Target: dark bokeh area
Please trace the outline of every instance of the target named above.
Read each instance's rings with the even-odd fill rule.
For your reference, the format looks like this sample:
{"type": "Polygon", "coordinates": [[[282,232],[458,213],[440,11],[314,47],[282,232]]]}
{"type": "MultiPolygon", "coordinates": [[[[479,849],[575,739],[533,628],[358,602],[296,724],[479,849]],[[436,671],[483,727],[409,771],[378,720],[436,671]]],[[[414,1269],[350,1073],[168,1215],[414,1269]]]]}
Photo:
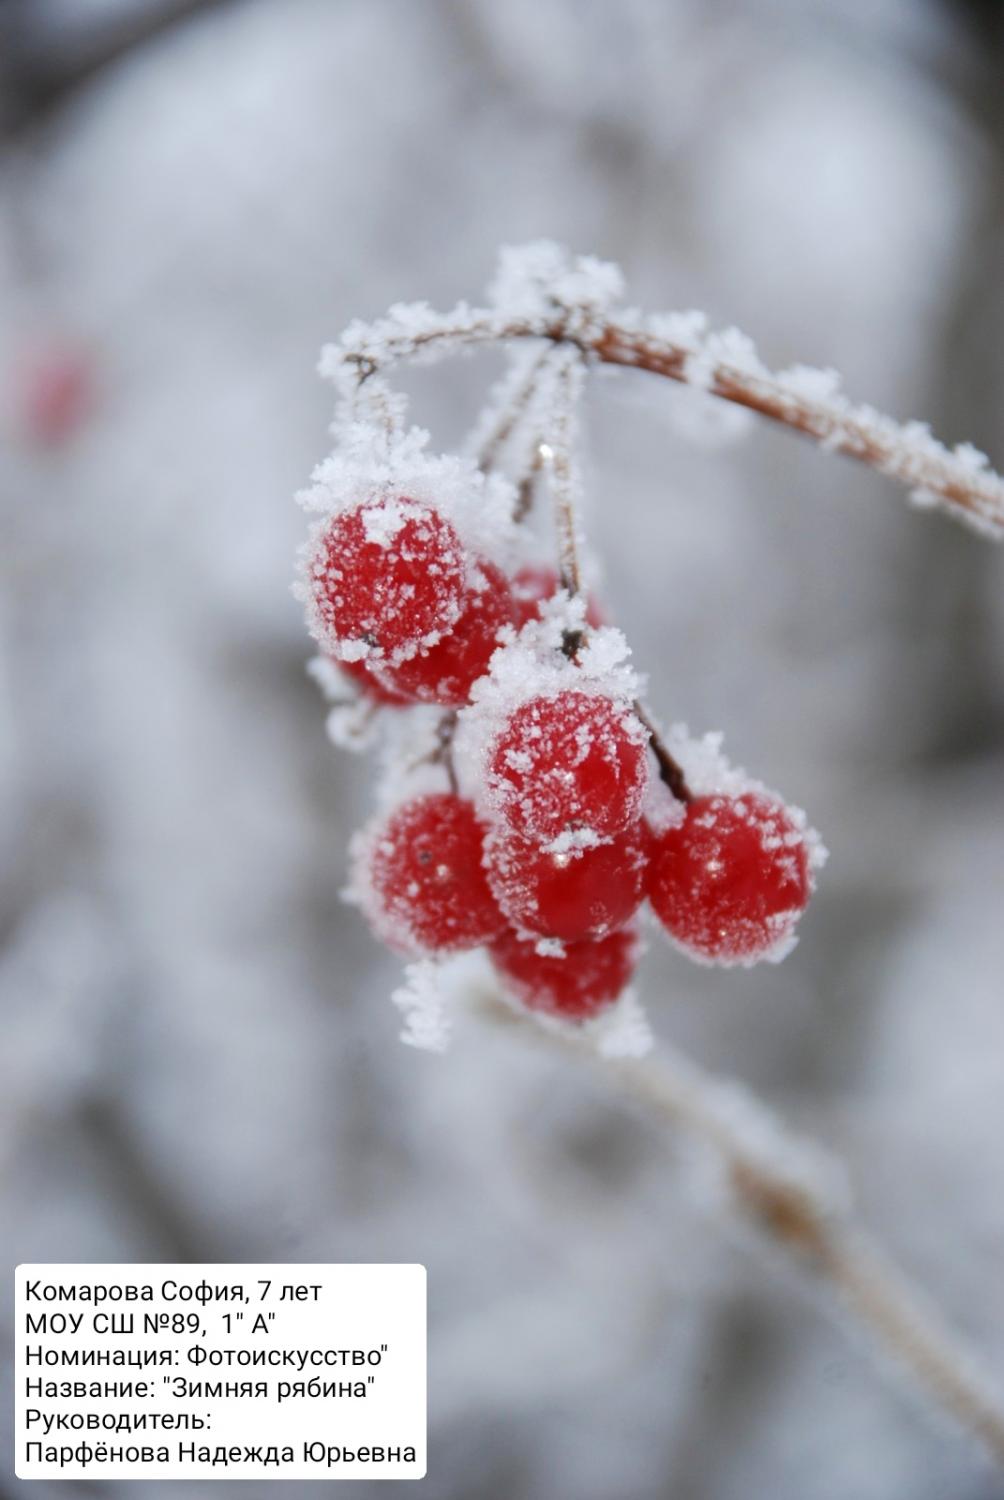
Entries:
{"type": "MultiPolygon", "coordinates": [[[[347,839],[368,808],[369,767],[328,745],[291,572],[304,521],[291,500],[327,447],[332,394],[313,373],[320,344],[397,299],[479,297],[500,245],[545,235],[622,263],[632,300],[649,309],[696,307],[753,335],[767,363],[835,366],[851,395],[1004,459],[1004,35],[1000,4],[893,0],[507,0],[9,0],[1,6],[0,491],[4,529],[0,618],[0,1232],[5,1266],[21,1261],[424,1261],[430,1286],[430,1465],[413,1492],[430,1500],[752,1500],[995,1500],[1004,1487],[963,1441],[925,1415],[811,1290],[741,1236],[688,1149],[621,1109],[594,1076],[518,1037],[465,1029],[444,1058],[402,1049],[390,996],[398,970],[341,900],[347,839]]],[[[999,550],[938,515],[911,511],[889,481],[663,382],[624,372],[595,379],[586,410],[590,534],[612,613],[628,634],[660,715],[723,732],[732,758],[806,808],[832,852],[798,949],[780,968],[722,973],[692,967],[653,937],[641,988],[656,1032],[738,1078],[847,1158],[863,1215],[997,1372],[1004,1368],[1004,928],[1004,598],[999,550]]],[[[444,448],[457,443],[497,365],[481,359],[409,376],[418,414],[444,448]]],[[[102,1495],[103,1484],[21,1485],[3,1464],[0,1495],[102,1495]]],[[[115,1497],[187,1495],[179,1484],[119,1484],[115,1497]]],[[[4,1373],[0,1444],[9,1447],[10,1395],[4,1373]]],[[[323,1491],[280,1481],[267,1500],[323,1491]]]]}

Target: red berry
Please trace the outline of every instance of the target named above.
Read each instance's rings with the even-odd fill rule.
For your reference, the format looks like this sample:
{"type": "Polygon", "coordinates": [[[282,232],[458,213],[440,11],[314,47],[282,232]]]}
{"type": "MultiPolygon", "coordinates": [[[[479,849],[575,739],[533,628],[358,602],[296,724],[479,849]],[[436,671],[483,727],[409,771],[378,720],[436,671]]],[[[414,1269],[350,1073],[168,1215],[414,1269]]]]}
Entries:
{"type": "Polygon", "coordinates": [[[759,793],[752,792],[736,797],[717,795],[701,797],[688,804],[684,821],[653,839],[646,891],[654,911],[676,942],[693,956],[725,965],[749,964],[772,955],[789,936],[810,895],[809,856],[805,838],[786,807],[759,793]]]}
{"type": "MultiPolygon", "coordinates": [[[[540,617],[540,604],[553,597],[560,585],[559,575],[553,568],[537,565],[529,565],[518,570],[513,577],[513,592],[516,608],[516,624],[518,629],[529,621],[540,617]]],[[[586,623],[596,629],[605,623],[603,614],[598,603],[590,594],[587,598],[586,623]]]]}
{"type": "Polygon", "coordinates": [[[466,591],[465,557],[454,527],[429,506],[402,496],[370,500],[350,511],[334,516],[319,533],[309,565],[308,576],[314,628],[323,646],[339,656],[363,654],[398,659],[412,654],[453,627],[460,615],[466,591]]]}
{"type": "Polygon", "coordinates": [[[502,912],[516,929],[568,942],[600,938],[626,924],[642,901],[647,840],[638,827],[605,844],[557,854],[541,850],[534,842],[502,829],[493,830],[485,842],[489,884],[502,912]]]}
{"type": "Polygon", "coordinates": [[[363,694],[374,702],[387,706],[405,706],[410,700],[385,685],[370,668],[365,661],[358,661],[335,661],[339,670],[355,682],[363,694]]]}
{"type": "Polygon", "coordinates": [[[633,713],[609,699],[572,689],[550,697],[535,697],[517,707],[491,746],[487,775],[488,792],[510,827],[542,843],[550,843],[566,831],[589,828],[602,839],[622,832],[639,818],[647,777],[646,734],[633,713]]]}
{"type": "Polygon", "coordinates": [[[400,664],[382,663],[377,669],[379,677],[394,692],[408,699],[454,707],[463,706],[468,700],[473,683],[487,671],[488,663],[497,646],[499,629],[513,621],[514,607],[510,586],[504,574],[490,562],[481,559],[478,566],[480,588],[471,588],[465,593],[460,617],[449,633],[437,643],[400,664]]]}
{"type": "Polygon", "coordinates": [[[482,862],[484,830],[477,820],[472,805],[452,793],[422,795],[398,807],[386,821],[360,840],[356,850],[355,884],[364,892],[363,903],[379,936],[391,947],[406,953],[446,953],[477,947],[500,932],[505,923],[490,892],[482,862]]]}
{"type": "Polygon", "coordinates": [[[492,961],[509,989],[530,1009],[574,1020],[585,1020],[595,1015],[615,1001],[627,985],[635,969],[639,948],[637,933],[632,929],[621,929],[598,940],[569,944],[563,957],[545,956],[538,953],[534,942],[508,931],[489,945],[492,961]]]}

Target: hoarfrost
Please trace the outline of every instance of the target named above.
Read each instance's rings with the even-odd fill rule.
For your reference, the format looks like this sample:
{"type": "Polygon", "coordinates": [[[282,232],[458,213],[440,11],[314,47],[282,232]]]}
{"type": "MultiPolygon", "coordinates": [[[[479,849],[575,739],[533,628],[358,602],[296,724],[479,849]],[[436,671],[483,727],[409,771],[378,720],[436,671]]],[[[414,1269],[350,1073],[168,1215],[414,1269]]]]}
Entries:
{"type": "Polygon", "coordinates": [[[609,1059],[640,1058],[650,1052],[653,1045],[653,1037],[647,1015],[633,988],[627,988],[614,1004],[584,1024],[582,1028],[601,1056],[609,1059]]]}
{"type": "Polygon", "coordinates": [[[554,320],[556,311],[563,310],[585,323],[594,314],[608,310],[624,295],[623,274],[617,265],[589,256],[573,256],[556,242],[543,239],[520,246],[503,246],[500,252],[497,271],[489,289],[489,299],[492,305],[510,317],[532,320],[554,320]]]}
{"type": "Polygon", "coordinates": [[[405,1022],[399,1036],[402,1042],[417,1049],[441,1053],[446,1051],[450,1042],[452,1029],[443,984],[443,965],[427,959],[408,965],[404,972],[404,983],[392,992],[392,1002],[401,1012],[405,1022]]]}

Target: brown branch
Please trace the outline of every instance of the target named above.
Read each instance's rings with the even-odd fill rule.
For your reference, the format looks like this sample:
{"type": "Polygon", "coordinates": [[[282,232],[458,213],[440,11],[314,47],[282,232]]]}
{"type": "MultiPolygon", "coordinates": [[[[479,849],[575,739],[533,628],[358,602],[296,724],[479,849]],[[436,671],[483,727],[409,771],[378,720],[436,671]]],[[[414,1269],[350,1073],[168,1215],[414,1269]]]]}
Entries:
{"type": "MultiPolygon", "coordinates": [[[[710,394],[742,406],[909,484],[929,490],[949,507],[963,511],[969,519],[996,529],[1004,527],[1004,481],[990,471],[973,471],[967,479],[957,473],[958,460],[951,455],[908,455],[901,441],[903,429],[891,424],[892,432],[883,433],[884,418],[877,427],[873,413],[832,414],[821,404],[778,386],[776,379],[751,375],[722,364],[716,367],[706,388],[710,394]]],[[[644,335],[631,335],[611,323],[591,347],[601,362],[640,369],[687,384],[687,352],[644,335]]]]}

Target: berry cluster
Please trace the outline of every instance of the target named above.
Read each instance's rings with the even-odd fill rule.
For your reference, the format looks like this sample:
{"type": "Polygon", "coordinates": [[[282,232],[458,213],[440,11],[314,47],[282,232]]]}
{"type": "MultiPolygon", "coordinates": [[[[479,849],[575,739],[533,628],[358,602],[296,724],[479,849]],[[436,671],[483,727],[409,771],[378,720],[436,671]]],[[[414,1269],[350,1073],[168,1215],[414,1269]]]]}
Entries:
{"type": "Polygon", "coordinates": [[[393,773],[388,807],[354,840],[352,891],[381,940],[401,955],[437,959],[483,946],[509,994],[528,1008],[578,1023],[596,1016],[624,994],[640,953],[638,914],[645,899],[674,944],[698,960],[729,965],[782,956],[809,897],[820,847],[799,814],[735,771],[705,743],[685,775],[689,741],[677,733],[673,756],[638,710],[639,680],[626,664],[627,648],[620,633],[603,623],[597,604],[560,587],[558,573],[538,563],[515,565],[500,544],[492,557],[467,520],[479,497],[440,504],[427,484],[391,488],[385,481],[336,508],[317,525],[305,554],[301,591],[329,676],[352,687],[369,712],[395,718],[409,769],[393,773]],[[413,753],[431,729],[429,753],[413,753]]]}

